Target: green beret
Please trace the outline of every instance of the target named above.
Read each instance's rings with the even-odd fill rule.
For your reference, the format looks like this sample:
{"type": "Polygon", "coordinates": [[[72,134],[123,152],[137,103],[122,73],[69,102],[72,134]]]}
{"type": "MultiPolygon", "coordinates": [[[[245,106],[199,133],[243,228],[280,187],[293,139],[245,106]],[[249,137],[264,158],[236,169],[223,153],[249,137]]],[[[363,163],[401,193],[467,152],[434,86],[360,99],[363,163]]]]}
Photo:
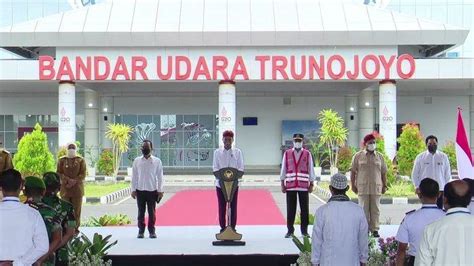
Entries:
{"type": "Polygon", "coordinates": [[[34,176],[29,176],[25,178],[25,187],[30,188],[34,188],[45,189],[46,187],[44,182],[41,178],[34,176]]]}
{"type": "Polygon", "coordinates": [[[59,185],[60,183],[59,175],[57,173],[53,172],[48,172],[43,175],[43,180],[46,186],[52,186],[59,185]]]}

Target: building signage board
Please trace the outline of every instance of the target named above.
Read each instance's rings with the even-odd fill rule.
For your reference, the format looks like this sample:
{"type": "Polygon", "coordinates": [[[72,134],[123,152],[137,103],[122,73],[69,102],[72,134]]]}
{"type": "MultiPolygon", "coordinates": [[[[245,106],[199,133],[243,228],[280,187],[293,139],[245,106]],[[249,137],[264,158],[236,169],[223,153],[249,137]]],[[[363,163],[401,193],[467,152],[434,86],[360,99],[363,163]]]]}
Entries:
{"type": "Polygon", "coordinates": [[[408,54],[399,55],[375,54],[368,54],[356,54],[349,56],[341,54],[304,55],[260,55],[248,56],[203,55],[197,56],[175,55],[158,56],[154,57],[137,55],[125,56],[110,56],[98,55],[84,56],[80,55],[72,56],[64,55],[55,59],[50,56],[39,56],[39,80],[92,80],[96,81],[105,80],[368,80],[391,79],[410,79],[414,75],[416,67],[414,58],[408,54]]]}

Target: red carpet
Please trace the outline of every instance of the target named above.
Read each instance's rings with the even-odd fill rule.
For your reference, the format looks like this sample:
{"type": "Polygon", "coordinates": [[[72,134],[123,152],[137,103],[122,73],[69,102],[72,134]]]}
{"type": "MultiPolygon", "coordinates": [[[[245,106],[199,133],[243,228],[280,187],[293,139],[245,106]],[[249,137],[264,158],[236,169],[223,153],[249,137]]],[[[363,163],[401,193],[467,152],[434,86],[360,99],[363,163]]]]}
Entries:
{"type": "MultiPolygon", "coordinates": [[[[216,190],[189,190],[181,191],[177,193],[163,205],[158,208],[156,215],[157,216],[156,225],[175,226],[217,225],[218,225],[218,216],[216,190]]],[[[286,224],[284,217],[277,206],[270,192],[266,190],[258,189],[256,190],[239,190],[238,201],[238,216],[237,225],[281,225],[286,224]]]]}

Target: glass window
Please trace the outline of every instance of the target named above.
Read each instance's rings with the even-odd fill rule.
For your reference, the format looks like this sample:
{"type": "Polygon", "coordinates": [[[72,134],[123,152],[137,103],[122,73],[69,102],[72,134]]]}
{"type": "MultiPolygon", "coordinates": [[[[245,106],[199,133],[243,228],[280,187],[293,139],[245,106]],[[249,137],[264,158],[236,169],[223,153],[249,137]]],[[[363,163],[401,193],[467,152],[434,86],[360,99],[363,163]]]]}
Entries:
{"type": "Polygon", "coordinates": [[[160,139],[160,148],[167,148],[165,149],[169,148],[169,132],[167,131],[161,131],[160,136],[161,134],[160,139]]]}
{"type": "Polygon", "coordinates": [[[3,132],[0,132],[0,146],[1,148],[5,148],[4,143],[5,143],[4,134],[3,132]]]}
{"type": "Polygon", "coordinates": [[[55,115],[38,115],[37,118],[37,122],[44,127],[57,127],[58,125],[57,120],[57,116],[55,115]]]}
{"type": "Polygon", "coordinates": [[[182,161],[183,159],[183,166],[188,167],[196,167],[199,165],[200,157],[200,153],[198,149],[184,149],[183,152],[182,161]]]}
{"type": "Polygon", "coordinates": [[[161,132],[153,132],[152,136],[154,137],[152,137],[153,147],[155,149],[160,149],[161,147],[161,132]]]}
{"type": "Polygon", "coordinates": [[[171,134],[170,135],[170,148],[182,148],[184,147],[183,136],[183,131],[175,131],[171,134]]]}
{"type": "Polygon", "coordinates": [[[76,130],[79,131],[83,131],[85,130],[84,119],[84,115],[80,114],[81,115],[76,114],[76,130]]]}
{"type": "Polygon", "coordinates": [[[4,119],[5,121],[4,115],[0,115],[0,131],[4,131],[4,127],[5,129],[4,124],[4,119]]]}
{"type": "Polygon", "coordinates": [[[215,115],[200,115],[199,118],[199,124],[201,128],[204,128],[208,130],[214,130],[215,126],[215,115]]]}
{"type": "Polygon", "coordinates": [[[84,141],[85,137],[84,136],[84,132],[82,131],[77,131],[76,134],[76,141],[80,141],[78,142],[82,145],[80,145],[80,149],[83,149],[84,147],[85,142],[84,141]]]}
{"type": "Polygon", "coordinates": [[[122,116],[120,115],[115,115],[114,119],[115,123],[122,123],[122,116]]]}
{"type": "Polygon", "coordinates": [[[137,124],[137,115],[122,115],[122,123],[129,125],[133,127],[137,124]]]}
{"type": "Polygon", "coordinates": [[[176,167],[182,167],[183,166],[183,162],[184,150],[182,149],[169,149],[169,155],[168,153],[169,162],[169,166],[176,167]]]}
{"type": "Polygon", "coordinates": [[[213,149],[201,149],[200,152],[200,166],[212,166],[213,157],[214,151],[213,149]]]}
{"type": "Polygon", "coordinates": [[[204,129],[205,130],[200,131],[199,134],[199,148],[213,148],[215,147],[214,143],[215,132],[213,131],[208,131],[204,129]]]}
{"type": "Polygon", "coordinates": [[[158,149],[160,150],[155,150],[155,156],[156,156],[161,159],[163,166],[169,166],[169,149],[158,149]]]}
{"type": "Polygon", "coordinates": [[[4,145],[7,150],[14,149],[16,149],[18,144],[18,140],[17,133],[15,132],[6,132],[5,135],[5,141],[4,145]]]}
{"type": "Polygon", "coordinates": [[[138,124],[143,123],[150,124],[148,123],[153,123],[153,116],[151,115],[138,115],[138,124]]]}
{"type": "MultiPolygon", "coordinates": [[[[54,132],[47,132],[48,146],[50,150],[53,154],[53,156],[56,156],[57,152],[58,138],[58,133],[54,132]]],[[[81,146],[84,145],[82,143],[81,141],[81,146]]],[[[77,135],[76,133],[76,137],[77,139],[77,135]]],[[[79,140],[80,142],[79,138],[76,140],[79,140]]],[[[82,146],[81,148],[83,148],[82,146]]]]}
{"type": "Polygon", "coordinates": [[[153,122],[156,126],[154,130],[155,131],[160,131],[161,121],[160,116],[158,115],[154,115],[153,118],[153,122]]]}
{"type": "Polygon", "coordinates": [[[16,118],[12,115],[5,115],[4,120],[5,118],[5,131],[16,131],[17,129],[18,122],[17,118],[15,119],[16,118]]]}

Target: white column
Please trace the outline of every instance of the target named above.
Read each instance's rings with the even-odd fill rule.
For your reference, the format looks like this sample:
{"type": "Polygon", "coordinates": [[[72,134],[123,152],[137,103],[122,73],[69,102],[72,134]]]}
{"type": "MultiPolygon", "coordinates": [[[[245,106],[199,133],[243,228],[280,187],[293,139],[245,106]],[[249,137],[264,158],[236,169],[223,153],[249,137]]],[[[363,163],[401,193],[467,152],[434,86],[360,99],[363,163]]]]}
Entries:
{"type": "Polygon", "coordinates": [[[100,125],[101,148],[106,149],[112,148],[112,141],[105,137],[105,134],[107,130],[108,126],[108,125],[114,122],[114,120],[113,113],[114,115],[113,107],[114,109],[113,101],[113,97],[112,97],[106,96],[108,97],[101,97],[100,114],[100,125]]]}
{"type": "Polygon", "coordinates": [[[379,83],[379,128],[380,134],[384,137],[385,143],[385,150],[390,159],[393,159],[396,154],[397,134],[397,119],[396,115],[397,111],[396,104],[397,106],[396,97],[396,85],[395,81],[391,80],[384,80],[379,83]]]}
{"type": "MultiPolygon", "coordinates": [[[[85,96],[84,109],[85,131],[84,133],[85,137],[84,150],[91,150],[93,158],[98,158],[99,146],[99,101],[98,92],[91,90],[85,90],[85,96]]],[[[87,162],[90,162],[90,158],[89,154],[84,154],[87,162]]]]}
{"type": "Polygon", "coordinates": [[[367,88],[369,89],[364,89],[361,93],[359,97],[359,135],[358,144],[360,144],[363,139],[366,135],[371,133],[374,131],[375,117],[374,91],[375,90],[371,88],[367,88]]]}
{"type": "Polygon", "coordinates": [[[236,132],[236,91],[235,82],[226,80],[219,82],[219,109],[218,113],[219,117],[219,143],[221,147],[223,144],[221,140],[223,132],[227,130],[232,130],[234,133],[234,144],[235,146],[236,132]]]}
{"type": "Polygon", "coordinates": [[[59,118],[58,125],[58,147],[66,146],[69,142],[75,142],[76,138],[76,124],[75,117],[76,113],[75,106],[75,83],[70,81],[62,81],[59,83],[58,102],[58,114],[59,118]]]}
{"type": "Polygon", "coordinates": [[[347,146],[354,147],[356,148],[359,147],[359,128],[358,105],[358,96],[345,96],[345,125],[348,130],[347,146]]]}

